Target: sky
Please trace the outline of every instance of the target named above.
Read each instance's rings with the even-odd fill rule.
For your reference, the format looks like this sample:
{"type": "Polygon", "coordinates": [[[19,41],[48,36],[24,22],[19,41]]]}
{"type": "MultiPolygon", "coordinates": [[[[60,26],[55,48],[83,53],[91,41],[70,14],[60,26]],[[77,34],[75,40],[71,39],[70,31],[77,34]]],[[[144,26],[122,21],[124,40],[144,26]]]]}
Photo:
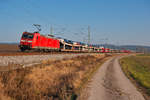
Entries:
{"type": "Polygon", "coordinates": [[[101,44],[106,43],[118,45],[143,45],[150,46],[150,0],[0,0],[0,42],[19,42],[22,32],[26,31],[33,32],[37,30],[32,24],[40,24],[42,29],[41,34],[50,34],[50,27],[54,28],[53,29],[53,33],[57,37],[61,37],[69,39],[76,41],[87,42],[88,36],[88,26],[90,27],[91,43],[96,44],[101,44]]]}

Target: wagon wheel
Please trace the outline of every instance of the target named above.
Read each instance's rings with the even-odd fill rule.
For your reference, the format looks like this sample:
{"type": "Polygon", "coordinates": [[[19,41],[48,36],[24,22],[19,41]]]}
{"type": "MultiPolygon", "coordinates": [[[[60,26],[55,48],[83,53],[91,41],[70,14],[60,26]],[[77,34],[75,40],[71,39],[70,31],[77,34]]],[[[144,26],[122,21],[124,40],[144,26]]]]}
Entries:
{"type": "Polygon", "coordinates": [[[22,47],[21,49],[20,47],[21,52],[24,52],[25,50],[26,49],[22,47]]]}

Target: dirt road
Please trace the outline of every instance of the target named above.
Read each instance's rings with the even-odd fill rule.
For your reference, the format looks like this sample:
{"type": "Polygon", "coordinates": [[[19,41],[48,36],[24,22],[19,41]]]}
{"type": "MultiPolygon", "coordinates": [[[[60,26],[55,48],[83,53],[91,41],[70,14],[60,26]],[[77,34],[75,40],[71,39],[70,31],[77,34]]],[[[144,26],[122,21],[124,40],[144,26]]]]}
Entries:
{"type": "Polygon", "coordinates": [[[139,93],[135,87],[124,74],[122,71],[118,61],[119,57],[113,57],[113,58],[104,63],[95,75],[88,86],[84,91],[82,97],[81,95],[80,99],[93,100],[145,100],[143,96],[139,93]]]}

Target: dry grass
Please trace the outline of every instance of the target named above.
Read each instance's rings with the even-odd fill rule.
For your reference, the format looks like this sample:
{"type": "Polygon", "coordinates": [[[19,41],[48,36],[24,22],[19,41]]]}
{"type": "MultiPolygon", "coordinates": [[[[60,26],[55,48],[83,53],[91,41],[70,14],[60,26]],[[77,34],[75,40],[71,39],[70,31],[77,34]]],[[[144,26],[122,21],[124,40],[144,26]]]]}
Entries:
{"type": "Polygon", "coordinates": [[[34,66],[35,67],[30,68],[14,70],[15,71],[4,72],[0,74],[1,81],[0,84],[0,89],[2,86],[3,92],[3,93],[14,100],[69,100],[75,98],[75,94],[77,94],[77,93],[83,84],[89,77],[89,76],[97,67],[99,65],[102,63],[102,59],[106,56],[104,55],[93,55],[91,56],[80,56],[70,59],[66,59],[57,61],[51,60],[52,61],[43,62],[43,64],[34,66]]]}
{"type": "Polygon", "coordinates": [[[0,100],[11,100],[9,96],[8,98],[8,96],[4,94],[4,84],[1,83],[1,79],[2,80],[0,77],[0,100]]]}

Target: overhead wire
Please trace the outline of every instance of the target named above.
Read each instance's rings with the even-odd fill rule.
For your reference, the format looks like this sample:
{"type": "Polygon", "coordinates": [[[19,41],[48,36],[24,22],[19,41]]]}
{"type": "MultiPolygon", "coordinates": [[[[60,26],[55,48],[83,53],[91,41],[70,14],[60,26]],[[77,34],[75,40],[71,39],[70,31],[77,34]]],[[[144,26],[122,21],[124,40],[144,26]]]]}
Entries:
{"type": "MultiPolygon", "coordinates": [[[[50,19],[45,16],[47,15],[41,16],[43,14],[36,14],[36,12],[33,12],[35,8],[36,9],[39,10],[37,9],[42,8],[38,5],[36,4],[38,3],[33,3],[33,1],[31,0],[24,0],[28,2],[24,5],[21,5],[21,7],[15,6],[12,7],[14,8],[23,10],[21,11],[24,12],[26,16],[30,17],[28,18],[33,18],[34,22],[37,22],[35,21],[40,20],[42,22],[46,23],[50,25],[52,25],[56,28],[53,28],[57,30],[55,30],[57,35],[64,36],[66,35],[66,37],[69,33],[69,35],[74,37],[75,36],[77,37],[75,38],[81,38],[79,39],[80,41],[82,37],[83,38],[84,35],[86,35],[85,28],[83,28],[83,27],[77,30],[77,32],[74,32],[68,29],[68,27],[67,29],[65,25],[55,24],[54,22],[50,21],[50,19]]],[[[35,24],[40,24],[38,23],[32,23],[35,24]]]]}
{"type": "MultiPolygon", "coordinates": [[[[65,32],[70,34],[69,35],[74,35],[75,33],[68,30],[67,29],[66,27],[64,27],[64,25],[63,26],[58,24],[55,24],[50,21],[50,22],[48,18],[46,18],[46,16],[42,16],[43,18],[41,18],[41,16],[38,15],[38,17],[40,17],[40,19],[42,19],[43,20],[44,19],[47,22],[51,23],[54,26],[58,28],[54,28],[54,31],[56,29],[56,31],[57,33],[56,34],[60,34],[61,35],[60,33],[64,33],[62,35],[65,34],[65,32]],[[57,30],[59,30],[58,32],[57,30]],[[60,27],[62,27],[60,28],[60,27]],[[58,27],[59,27],[59,28],[58,27]],[[72,33],[72,34],[71,34],[72,33]]],[[[31,2],[31,0],[29,0],[30,1],[29,4],[33,5],[31,7],[33,7],[34,6],[34,8],[42,8],[35,3],[33,4],[33,2],[31,2]]],[[[78,32],[78,34],[75,35],[84,35],[86,33],[82,31],[81,30],[84,30],[85,28],[81,28],[81,30],[78,32]]],[[[76,33],[77,33],[77,32],[76,33]]]]}

